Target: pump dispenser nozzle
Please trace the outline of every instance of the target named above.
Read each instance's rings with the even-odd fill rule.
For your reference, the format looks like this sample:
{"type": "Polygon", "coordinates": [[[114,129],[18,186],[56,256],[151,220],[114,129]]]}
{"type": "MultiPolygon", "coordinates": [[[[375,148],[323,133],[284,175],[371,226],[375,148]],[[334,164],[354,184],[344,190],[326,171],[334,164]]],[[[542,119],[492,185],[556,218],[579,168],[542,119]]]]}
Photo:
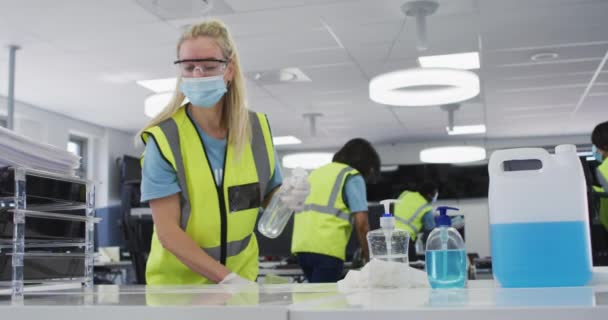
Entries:
{"type": "Polygon", "coordinates": [[[451,220],[447,214],[448,209],[449,210],[453,210],[458,211],[460,210],[457,208],[446,206],[441,206],[436,208],[439,213],[439,215],[436,220],[438,226],[447,226],[447,227],[451,226],[451,220]]]}
{"type": "Polygon", "coordinates": [[[399,202],[399,200],[395,199],[386,199],[379,202],[384,206],[384,214],[381,216],[380,221],[380,225],[382,229],[394,229],[395,226],[394,215],[390,213],[390,204],[399,202]]]}

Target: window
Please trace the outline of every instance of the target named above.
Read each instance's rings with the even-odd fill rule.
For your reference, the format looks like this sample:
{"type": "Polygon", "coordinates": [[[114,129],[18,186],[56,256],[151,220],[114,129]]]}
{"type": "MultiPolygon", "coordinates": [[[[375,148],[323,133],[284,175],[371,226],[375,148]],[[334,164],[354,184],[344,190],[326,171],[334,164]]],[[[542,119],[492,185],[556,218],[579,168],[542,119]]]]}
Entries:
{"type": "Polygon", "coordinates": [[[87,155],[87,139],[82,137],[70,136],[67,145],[67,150],[75,155],[80,156],[80,167],[76,170],[76,174],[78,177],[85,178],[87,177],[87,166],[88,162],[87,155]]]}
{"type": "Polygon", "coordinates": [[[4,116],[0,116],[0,127],[8,128],[7,127],[7,118],[4,116]]]}

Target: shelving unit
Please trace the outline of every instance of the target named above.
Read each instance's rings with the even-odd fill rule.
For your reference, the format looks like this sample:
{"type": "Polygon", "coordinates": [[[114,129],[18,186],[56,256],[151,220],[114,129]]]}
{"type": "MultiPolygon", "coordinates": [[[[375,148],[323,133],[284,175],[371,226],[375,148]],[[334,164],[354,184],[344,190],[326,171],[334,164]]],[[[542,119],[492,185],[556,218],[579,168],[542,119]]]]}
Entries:
{"type": "Polygon", "coordinates": [[[25,286],[53,283],[80,283],[86,287],[93,287],[94,247],[94,228],[99,219],[95,217],[95,190],[92,182],[70,176],[66,176],[24,168],[6,167],[0,169],[0,289],[11,289],[13,302],[23,300],[25,286]]]}

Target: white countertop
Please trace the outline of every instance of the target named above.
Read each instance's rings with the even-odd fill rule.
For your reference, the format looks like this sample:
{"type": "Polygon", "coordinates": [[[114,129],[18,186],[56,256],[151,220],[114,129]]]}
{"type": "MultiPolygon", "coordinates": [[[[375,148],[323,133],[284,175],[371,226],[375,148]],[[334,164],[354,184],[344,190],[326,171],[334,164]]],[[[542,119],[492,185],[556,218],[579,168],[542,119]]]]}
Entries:
{"type": "Polygon", "coordinates": [[[608,315],[608,284],[574,288],[551,288],[505,289],[496,287],[492,280],[469,281],[467,289],[456,290],[404,289],[377,289],[343,293],[338,292],[336,284],[301,284],[267,285],[239,288],[218,285],[170,287],[138,286],[95,286],[92,290],[72,289],[50,292],[33,292],[27,295],[22,305],[11,305],[10,296],[0,295],[0,314],[7,319],[31,319],[35,317],[47,319],[80,320],[84,318],[94,320],[147,319],[237,319],[245,316],[247,320],[300,319],[330,320],[343,319],[406,319],[516,319],[606,319],[608,315]]]}
{"type": "Polygon", "coordinates": [[[519,320],[530,319],[608,319],[608,286],[596,286],[569,288],[537,288],[507,289],[496,287],[494,281],[487,280],[469,281],[467,289],[445,290],[417,289],[402,289],[366,290],[333,296],[304,303],[296,303],[290,306],[290,319],[335,320],[337,314],[350,320],[365,319],[453,319],[515,319],[519,320]]]}

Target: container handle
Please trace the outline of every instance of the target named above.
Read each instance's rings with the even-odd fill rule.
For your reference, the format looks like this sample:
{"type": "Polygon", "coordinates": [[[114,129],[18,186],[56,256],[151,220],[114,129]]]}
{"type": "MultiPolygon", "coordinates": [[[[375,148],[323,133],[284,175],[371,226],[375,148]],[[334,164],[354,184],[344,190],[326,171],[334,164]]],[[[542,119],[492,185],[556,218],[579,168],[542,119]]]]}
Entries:
{"type": "Polygon", "coordinates": [[[490,173],[501,174],[503,175],[508,174],[517,174],[522,171],[504,171],[503,163],[507,161],[516,160],[537,160],[541,161],[542,165],[541,169],[537,170],[530,170],[524,172],[537,172],[542,170],[545,168],[549,161],[550,154],[545,149],[537,148],[521,148],[517,149],[498,150],[492,153],[488,166],[490,173]]]}

